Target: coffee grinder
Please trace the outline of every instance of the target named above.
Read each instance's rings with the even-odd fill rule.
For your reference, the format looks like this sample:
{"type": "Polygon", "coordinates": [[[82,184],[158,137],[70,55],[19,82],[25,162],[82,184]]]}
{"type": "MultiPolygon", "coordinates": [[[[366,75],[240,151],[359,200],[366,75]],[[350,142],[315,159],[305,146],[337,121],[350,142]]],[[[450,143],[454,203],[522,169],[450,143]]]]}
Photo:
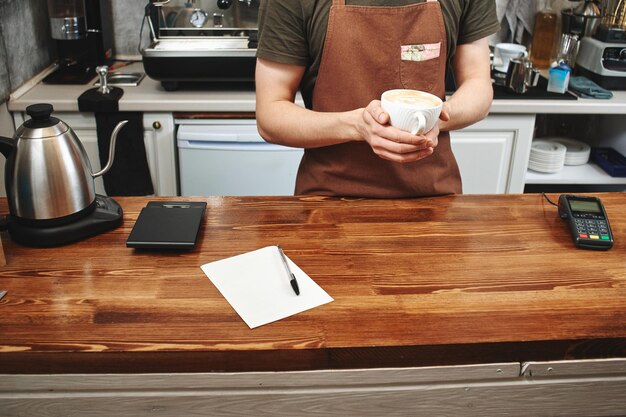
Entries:
{"type": "Polygon", "coordinates": [[[113,42],[111,1],[105,0],[47,0],[52,38],[56,40],[58,59],[58,68],[42,81],[48,84],[85,84],[95,77],[95,67],[108,64],[112,56],[112,48],[113,42]]]}
{"type": "Polygon", "coordinates": [[[626,3],[622,0],[607,0],[602,2],[602,20],[592,36],[582,37],[576,60],[576,73],[583,75],[605,88],[611,90],[626,90],[626,3]]]}

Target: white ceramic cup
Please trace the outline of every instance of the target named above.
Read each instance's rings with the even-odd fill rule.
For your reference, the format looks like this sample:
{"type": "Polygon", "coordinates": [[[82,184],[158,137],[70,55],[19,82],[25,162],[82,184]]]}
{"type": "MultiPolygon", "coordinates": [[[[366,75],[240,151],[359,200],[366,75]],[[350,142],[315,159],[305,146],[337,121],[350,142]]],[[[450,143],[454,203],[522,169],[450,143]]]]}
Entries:
{"type": "Polygon", "coordinates": [[[523,58],[528,56],[527,48],[523,45],[512,43],[497,43],[494,48],[494,67],[497,71],[505,73],[509,70],[508,69],[509,63],[511,59],[523,58]]]}
{"type": "Polygon", "coordinates": [[[381,102],[382,108],[390,115],[390,124],[395,127],[413,134],[421,134],[430,131],[435,125],[441,112],[443,104],[442,100],[438,97],[432,94],[418,90],[402,89],[386,90],[381,97],[381,102]]]}

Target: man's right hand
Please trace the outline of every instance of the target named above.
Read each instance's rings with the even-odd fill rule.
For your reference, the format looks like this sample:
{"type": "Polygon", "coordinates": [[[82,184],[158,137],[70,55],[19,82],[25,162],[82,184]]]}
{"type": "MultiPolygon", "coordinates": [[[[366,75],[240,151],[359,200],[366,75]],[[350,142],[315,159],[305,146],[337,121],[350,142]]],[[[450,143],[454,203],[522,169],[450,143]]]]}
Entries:
{"type": "Polygon", "coordinates": [[[371,147],[374,152],[383,159],[401,163],[413,162],[424,158],[432,154],[438,142],[439,129],[437,125],[430,131],[423,134],[415,135],[394,127],[389,124],[389,116],[382,107],[380,100],[374,100],[370,102],[366,108],[355,110],[361,114],[362,121],[358,127],[362,137],[371,147]]]}

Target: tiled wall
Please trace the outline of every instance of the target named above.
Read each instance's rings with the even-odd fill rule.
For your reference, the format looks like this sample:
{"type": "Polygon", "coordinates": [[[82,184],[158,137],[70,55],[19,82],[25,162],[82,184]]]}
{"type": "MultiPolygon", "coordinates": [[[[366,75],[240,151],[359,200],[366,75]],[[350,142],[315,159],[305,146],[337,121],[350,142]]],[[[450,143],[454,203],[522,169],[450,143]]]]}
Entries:
{"type": "MultiPolygon", "coordinates": [[[[113,16],[114,36],[114,54],[120,59],[142,59],[138,50],[140,38],[140,31],[146,5],[148,4],[148,0],[111,0],[113,16]]],[[[144,26],[141,41],[143,48],[149,43],[149,28],[147,22],[144,26]]]]}
{"type": "Polygon", "coordinates": [[[46,68],[52,61],[54,54],[54,46],[49,35],[49,24],[46,7],[42,7],[46,2],[42,0],[5,0],[0,2],[0,102],[5,102],[9,94],[30,79],[34,75],[46,68]]]}
{"type": "MultiPolygon", "coordinates": [[[[10,93],[53,63],[56,54],[54,41],[50,38],[50,29],[47,8],[47,2],[43,0],[0,0],[0,103],[6,102],[10,93]]],[[[144,13],[144,8],[149,0],[102,0],[111,2],[113,14],[114,38],[114,56],[124,59],[141,59],[138,51],[139,33],[144,13]]],[[[148,29],[146,25],[143,35],[143,45],[148,41],[148,29]]]]}
{"type": "MultiPolygon", "coordinates": [[[[8,95],[9,85],[9,73],[7,63],[6,50],[4,46],[2,35],[2,28],[0,25],[0,102],[5,101],[2,99],[8,95]]],[[[0,13],[2,13],[2,10],[0,6],[0,13]]]]}

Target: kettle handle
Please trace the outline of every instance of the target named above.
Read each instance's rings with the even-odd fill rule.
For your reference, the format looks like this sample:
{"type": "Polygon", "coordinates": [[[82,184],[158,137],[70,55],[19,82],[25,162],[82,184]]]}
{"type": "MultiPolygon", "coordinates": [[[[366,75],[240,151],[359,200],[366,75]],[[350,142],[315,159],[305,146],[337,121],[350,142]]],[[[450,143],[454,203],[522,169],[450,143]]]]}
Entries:
{"type": "Polygon", "coordinates": [[[110,170],[112,166],[114,160],[115,150],[117,138],[119,132],[128,122],[128,120],[123,120],[118,123],[115,127],[112,133],[110,143],[108,161],[104,168],[96,173],[92,173],[92,177],[95,178],[104,174],[110,170]]]}
{"type": "Polygon", "coordinates": [[[11,138],[5,137],[0,136],[0,153],[1,153],[8,159],[13,152],[15,147],[15,140],[11,138]]]}

